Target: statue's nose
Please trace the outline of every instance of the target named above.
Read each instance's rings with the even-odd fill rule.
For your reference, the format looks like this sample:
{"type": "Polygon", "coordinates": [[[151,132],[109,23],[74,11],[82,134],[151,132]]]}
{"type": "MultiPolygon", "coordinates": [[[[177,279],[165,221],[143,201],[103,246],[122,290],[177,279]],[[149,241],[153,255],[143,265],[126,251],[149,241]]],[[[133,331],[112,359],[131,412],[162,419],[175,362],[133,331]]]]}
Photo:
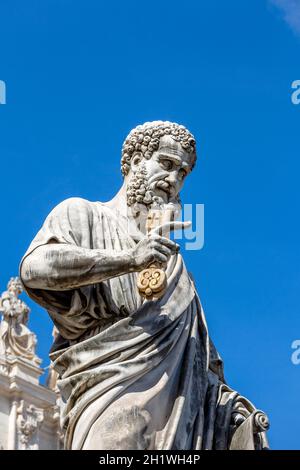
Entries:
{"type": "Polygon", "coordinates": [[[176,171],[171,171],[173,172],[170,172],[168,176],[165,179],[169,184],[174,186],[177,182],[178,180],[178,176],[176,171]]]}

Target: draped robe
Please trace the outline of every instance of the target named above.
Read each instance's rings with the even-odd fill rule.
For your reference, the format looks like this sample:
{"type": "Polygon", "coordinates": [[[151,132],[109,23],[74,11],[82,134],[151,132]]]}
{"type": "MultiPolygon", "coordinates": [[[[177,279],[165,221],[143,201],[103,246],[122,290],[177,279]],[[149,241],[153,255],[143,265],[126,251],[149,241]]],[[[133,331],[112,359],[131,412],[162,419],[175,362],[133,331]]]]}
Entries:
{"type": "MultiPolygon", "coordinates": [[[[255,431],[254,416],[258,412],[250,402],[228,387],[224,380],[222,362],[209,336],[203,310],[191,276],[187,271],[180,253],[171,256],[166,269],[167,287],[163,296],[156,300],[144,300],[136,288],[137,273],[124,274],[93,285],[62,291],[26,288],[28,294],[46,309],[60,333],[51,351],[50,356],[59,375],[58,385],[62,396],[61,418],[65,436],[65,449],[174,449],[220,449],[239,448],[240,442],[244,441],[243,448],[267,448],[265,433],[260,429],[255,431]],[[236,445],[231,445],[236,427],[231,419],[236,411],[243,413],[246,422],[236,445]]],[[[64,243],[85,248],[119,251],[133,248],[136,243],[128,234],[126,221],[105,204],[72,197],[58,205],[47,218],[23,258],[27,257],[39,246],[49,243],[64,243]]]]}

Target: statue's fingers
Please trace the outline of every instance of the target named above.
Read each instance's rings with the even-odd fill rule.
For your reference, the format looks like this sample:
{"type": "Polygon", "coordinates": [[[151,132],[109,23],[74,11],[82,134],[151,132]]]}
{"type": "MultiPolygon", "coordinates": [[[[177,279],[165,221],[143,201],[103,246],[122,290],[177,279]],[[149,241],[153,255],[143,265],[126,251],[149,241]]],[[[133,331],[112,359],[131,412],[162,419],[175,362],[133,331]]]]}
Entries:
{"type": "Polygon", "coordinates": [[[187,228],[191,226],[191,221],[184,221],[186,222],[180,221],[171,221],[163,224],[155,228],[150,231],[150,234],[157,234],[163,236],[167,234],[171,231],[187,228]]]}
{"type": "Polygon", "coordinates": [[[158,243],[166,246],[173,251],[178,252],[180,248],[180,246],[174,241],[169,238],[160,236],[157,236],[155,233],[155,237],[158,237],[158,243]]]}

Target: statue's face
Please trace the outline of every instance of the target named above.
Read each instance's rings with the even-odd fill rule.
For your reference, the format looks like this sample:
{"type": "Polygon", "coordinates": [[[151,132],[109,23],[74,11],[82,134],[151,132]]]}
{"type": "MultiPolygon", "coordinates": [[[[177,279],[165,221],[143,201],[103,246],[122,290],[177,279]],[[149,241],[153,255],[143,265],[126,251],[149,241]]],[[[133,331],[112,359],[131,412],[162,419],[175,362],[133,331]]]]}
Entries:
{"type": "MultiPolygon", "coordinates": [[[[167,135],[162,137],[161,137],[158,150],[154,152],[152,156],[149,160],[143,158],[142,162],[145,166],[147,171],[147,182],[150,188],[156,196],[160,197],[165,203],[167,203],[178,195],[184,183],[185,178],[191,171],[195,156],[195,155],[187,152],[181,147],[180,143],[171,138],[171,137],[167,135]]],[[[136,170],[141,162],[139,158],[134,157],[131,166],[132,171],[136,170]]]]}

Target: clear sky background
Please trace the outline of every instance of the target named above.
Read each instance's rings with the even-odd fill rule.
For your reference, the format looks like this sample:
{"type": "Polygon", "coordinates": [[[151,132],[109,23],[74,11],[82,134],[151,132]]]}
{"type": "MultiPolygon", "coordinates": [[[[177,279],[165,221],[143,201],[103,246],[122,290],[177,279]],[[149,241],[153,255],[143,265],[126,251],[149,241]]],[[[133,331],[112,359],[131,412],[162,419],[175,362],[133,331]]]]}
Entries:
{"type": "MultiPolygon", "coordinates": [[[[291,363],[291,342],[300,338],[299,293],[300,289],[299,146],[300,106],[291,104],[291,83],[300,78],[300,2],[296,0],[232,0],[222,1],[176,0],[128,1],[64,0],[0,0],[0,78],[7,84],[7,105],[0,105],[1,206],[0,287],[3,292],[10,277],[17,274],[19,261],[50,210],[63,199],[74,196],[103,201],[110,199],[122,183],[119,166],[122,141],[132,127],[145,121],[159,119],[175,121],[186,125],[195,134],[198,144],[198,162],[182,193],[183,203],[205,203],[205,245],[201,251],[184,253],[188,269],[193,272],[206,314],[210,333],[225,362],[225,372],[228,383],[269,414],[271,425],[269,434],[271,446],[276,449],[300,449],[300,367],[291,363]]],[[[39,337],[38,352],[47,367],[52,327],[46,313],[24,296],[32,309],[30,325],[39,337]]]]}

